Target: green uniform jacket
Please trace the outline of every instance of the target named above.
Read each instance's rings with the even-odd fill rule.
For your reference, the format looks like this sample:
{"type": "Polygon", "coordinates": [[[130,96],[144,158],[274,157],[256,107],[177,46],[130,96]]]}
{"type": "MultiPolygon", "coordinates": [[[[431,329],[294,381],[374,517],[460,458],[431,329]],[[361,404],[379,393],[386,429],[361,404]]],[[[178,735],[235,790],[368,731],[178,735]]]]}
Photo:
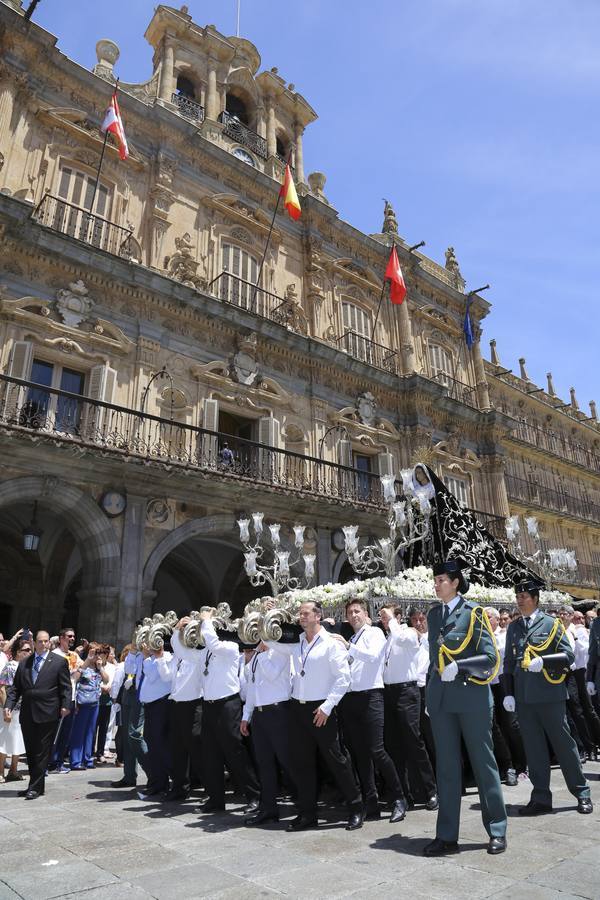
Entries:
{"type": "MultiPolygon", "coordinates": [[[[567,699],[568,695],[565,680],[559,684],[551,684],[546,678],[543,670],[538,673],[531,673],[522,668],[521,663],[527,644],[537,645],[544,644],[556,622],[553,617],[538,610],[528,630],[522,618],[510,623],[507,630],[504,666],[504,692],[509,695],[514,691],[514,696],[517,703],[549,703],[567,699]],[[511,676],[513,676],[513,686],[511,690],[511,676]]],[[[540,656],[563,653],[567,656],[566,667],[570,666],[574,660],[574,654],[567,636],[560,627],[551,645],[540,656]]]]}
{"type": "Polygon", "coordinates": [[[586,678],[588,682],[594,682],[599,693],[600,693],[600,618],[595,618],[592,623],[589,635],[589,654],[586,678]]]}
{"type": "MultiPolygon", "coordinates": [[[[480,605],[460,597],[459,603],[450,614],[442,634],[442,618],[443,604],[435,605],[428,614],[428,633],[430,660],[426,692],[426,700],[428,712],[433,715],[437,710],[452,713],[487,710],[492,706],[493,700],[490,685],[479,685],[468,680],[466,675],[459,672],[454,682],[442,682],[438,670],[438,657],[441,637],[449,649],[454,649],[462,644],[468,632],[473,610],[480,605]]],[[[477,622],[471,640],[459,657],[452,657],[456,661],[482,655],[488,656],[491,669],[496,661],[496,651],[495,640],[488,630],[477,622]]]]}

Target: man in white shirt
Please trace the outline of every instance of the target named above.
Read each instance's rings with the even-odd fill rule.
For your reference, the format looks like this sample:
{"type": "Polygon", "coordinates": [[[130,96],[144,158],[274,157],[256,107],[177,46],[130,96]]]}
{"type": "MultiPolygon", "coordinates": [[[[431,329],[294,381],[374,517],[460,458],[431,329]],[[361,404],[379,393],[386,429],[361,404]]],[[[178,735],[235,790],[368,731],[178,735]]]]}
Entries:
{"type": "Polygon", "coordinates": [[[117,781],[111,782],[111,788],[132,788],[136,786],[138,764],[146,773],[147,769],[147,747],[144,737],[144,708],[139,699],[139,683],[141,679],[144,656],[142,652],[132,649],[127,655],[124,662],[124,686],[121,705],[121,727],[123,734],[123,777],[117,781]]]}
{"type": "Polygon", "coordinates": [[[346,617],[354,632],[348,642],[340,635],[336,635],[344,644],[348,652],[348,659],[352,684],[340,703],[340,716],[344,741],[354,759],[361,785],[367,819],[380,819],[379,800],[375,783],[375,768],[381,774],[393,805],[390,823],[402,822],[406,814],[406,803],[399,776],[393,761],[384,746],[384,705],[383,672],[386,641],[382,629],[370,625],[366,603],[359,599],[352,599],[345,606],[346,617]]]}
{"type": "MultiPolygon", "coordinates": [[[[586,674],[589,658],[589,651],[590,635],[588,630],[585,626],[585,616],[580,610],[574,610],[571,622],[575,641],[575,662],[574,677],[580,701],[589,731],[596,748],[600,747],[600,720],[592,704],[592,700],[586,688],[586,674]]],[[[599,752],[595,749],[590,753],[590,758],[597,760],[599,752]]]]}
{"type": "Polygon", "coordinates": [[[246,825],[258,825],[279,819],[277,804],[278,775],[277,764],[281,767],[289,782],[291,777],[289,738],[289,701],[291,693],[291,673],[289,657],[269,648],[265,643],[261,643],[250,658],[245,669],[247,697],[244,705],[240,729],[243,736],[251,735],[261,786],[260,808],[246,819],[246,825]]]}
{"type": "Polygon", "coordinates": [[[268,646],[292,657],[293,672],[292,697],[290,704],[290,740],[292,773],[298,789],[298,804],[299,814],[287,827],[287,831],[300,831],[317,826],[317,776],[316,753],[317,749],[333,775],[349,809],[348,830],[361,828],[364,818],[361,794],[355,780],[350,759],[342,751],[339,740],[336,707],[348,689],[351,681],[346,651],[321,625],[323,615],[321,605],[311,600],[300,605],[299,612],[299,623],[303,632],[298,643],[288,644],[269,642],[268,646]]]}
{"type": "Polygon", "coordinates": [[[165,795],[163,799],[168,802],[188,799],[190,791],[190,774],[194,749],[199,747],[202,722],[203,694],[203,661],[205,654],[203,650],[186,647],[182,640],[182,631],[191,619],[184,616],[175,626],[171,638],[172,658],[168,661],[164,655],[157,661],[165,681],[170,678],[170,689],[168,709],[172,780],[171,788],[165,795]]]}
{"type": "MultiPolygon", "coordinates": [[[[65,774],[70,772],[70,767],[64,765],[64,759],[68,749],[75,716],[71,715],[64,719],[55,739],[48,768],[48,774],[65,774]]],[[[82,664],[82,660],[75,652],[75,631],[72,627],[62,628],[58,635],[59,641],[58,646],[51,652],[67,660],[69,666],[72,688],[72,700],[74,704],[77,680],[77,673],[82,664]]]]}
{"type": "MultiPolygon", "coordinates": [[[[571,731],[576,742],[583,763],[586,757],[591,759],[595,754],[595,744],[592,738],[580,699],[575,676],[575,669],[577,665],[577,657],[566,677],[566,685],[568,693],[567,706],[567,717],[571,731]]],[[[574,607],[563,605],[558,609],[558,615],[562,622],[573,652],[576,653],[577,639],[576,641],[577,632],[572,623],[574,612],[574,607]]]]}
{"type": "Polygon", "coordinates": [[[259,809],[260,787],[240,730],[242,711],[239,676],[239,649],[235,633],[217,635],[212,620],[213,610],[204,610],[200,615],[202,622],[201,629],[205,644],[203,659],[203,687],[204,691],[202,749],[202,773],[208,797],[202,808],[202,812],[219,812],[225,810],[225,795],[224,766],[226,765],[238,788],[244,792],[247,802],[244,812],[249,815],[259,809]]]}
{"type": "Polygon", "coordinates": [[[436,781],[421,731],[421,694],[418,681],[423,665],[421,650],[421,638],[416,629],[400,622],[388,606],[379,610],[380,619],[387,633],[387,641],[384,654],[383,678],[385,686],[385,702],[386,744],[399,773],[407,772],[411,793],[419,795],[428,810],[436,810],[438,806],[436,781]]]}
{"type": "Polygon", "coordinates": [[[495,756],[501,779],[507,786],[513,787],[518,785],[518,775],[526,772],[527,767],[525,754],[516,714],[505,710],[503,705],[504,695],[501,678],[503,674],[504,659],[506,644],[506,630],[501,628],[499,624],[500,618],[499,610],[490,606],[485,608],[494,636],[500,656],[500,666],[496,675],[490,684],[494,705],[492,723],[492,736],[495,756]]]}
{"type": "Polygon", "coordinates": [[[168,699],[171,687],[171,682],[169,664],[173,654],[163,649],[153,651],[144,649],[143,653],[144,657],[141,677],[137,686],[138,696],[144,710],[144,738],[147,748],[146,770],[148,777],[146,788],[137,794],[140,800],[155,798],[168,792],[171,763],[169,732],[168,699]]]}

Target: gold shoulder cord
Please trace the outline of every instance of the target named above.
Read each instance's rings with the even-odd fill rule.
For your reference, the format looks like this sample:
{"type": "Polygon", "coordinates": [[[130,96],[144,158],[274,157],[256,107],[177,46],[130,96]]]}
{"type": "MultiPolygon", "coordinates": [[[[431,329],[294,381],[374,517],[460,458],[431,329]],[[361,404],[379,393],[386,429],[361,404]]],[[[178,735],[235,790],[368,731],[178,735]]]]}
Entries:
{"type": "Polygon", "coordinates": [[[488,685],[496,676],[500,666],[501,658],[488,616],[484,609],[478,606],[472,610],[470,622],[468,631],[464,640],[455,650],[451,649],[444,644],[440,646],[438,657],[438,670],[441,675],[447,663],[453,661],[453,657],[460,655],[467,647],[472,639],[474,633],[476,620],[480,626],[476,649],[479,647],[484,628],[486,629],[492,638],[496,654],[496,659],[492,672],[488,678],[484,680],[469,676],[468,680],[479,685],[488,685]]]}
{"type": "MultiPolygon", "coordinates": [[[[550,633],[546,641],[539,645],[527,644],[524,653],[521,665],[523,669],[528,669],[531,662],[534,657],[542,655],[545,650],[549,649],[555,638],[559,629],[563,629],[557,639],[559,642],[565,632],[564,625],[560,619],[556,618],[550,633]]],[[[561,684],[565,679],[567,674],[566,672],[555,678],[550,675],[544,667],[542,672],[546,680],[552,684],[561,684]]]]}

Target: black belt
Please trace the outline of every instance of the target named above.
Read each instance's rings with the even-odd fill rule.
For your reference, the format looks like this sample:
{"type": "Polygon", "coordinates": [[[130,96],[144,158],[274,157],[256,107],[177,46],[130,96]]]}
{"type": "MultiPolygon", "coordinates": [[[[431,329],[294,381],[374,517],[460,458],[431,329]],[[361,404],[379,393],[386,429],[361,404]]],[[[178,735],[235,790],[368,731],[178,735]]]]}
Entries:
{"type": "Polygon", "coordinates": [[[204,697],[204,702],[209,704],[213,704],[224,703],[233,699],[240,697],[239,692],[235,694],[226,696],[226,697],[210,700],[204,697]]]}
{"type": "Polygon", "coordinates": [[[381,692],[384,688],[369,688],[371,689],[355,690],[350,689],[347,693],[347,695],[354,694],[354,695],[363,694],[368,694],[377,692],[381,692]]]}
{"type": "Polygon", "coordinates": [[[301,700],[292,697],[291,700],[293,702],[302,705],[309,703],[311,704],[315,703],[319,705],[325,702],[326,698],[318,700],[310,700],[312,699],[305,700],[301,700]]]}
{"type": "Polygon", "coordinates": [[[408,687],[413,687],[418,685],[418,681],[412,681],[408,682],[402,682],[386,684],[384,687],[389,689],[396,688],[405,687],[410,686],[408,687]]]}
{"type": "Polygon", "coordinates": [[[256,706],[254,709],[261,712],[277,707],[283,706],[289,702],[287,699],[283,701],[279,701],[268,704],[265,704],[261,706],[256,706]]]}

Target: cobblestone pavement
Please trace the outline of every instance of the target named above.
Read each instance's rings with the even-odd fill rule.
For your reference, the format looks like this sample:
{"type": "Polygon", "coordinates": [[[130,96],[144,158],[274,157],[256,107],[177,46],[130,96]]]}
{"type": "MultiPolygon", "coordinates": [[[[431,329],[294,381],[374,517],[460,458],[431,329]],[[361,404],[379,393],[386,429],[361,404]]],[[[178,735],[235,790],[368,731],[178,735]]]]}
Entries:
{"type": "MultiPolygon", "coordinates": [[[[289,835],[276,823],[260,829],[245,828],[241,820],[240,806],[230,805],[226,814],[198,816],[196,798],[182,804],[159,804],[139,801],[133,792],[109,788],[110,779],[118,778],[122,770],[104,767],[88,772],[49,777],[46,796],[30,803],[18,797],[15,783],[0,785],[0,900],[42,900],[64,896],[72,900],[174,900],[199,897],[248,900],[281,896],[300,898],[369,898],[404,896],[414,899],[493,898],[512,900],[566,900],[571,897],[600,898],[600,763],[590,763],[585,767],[598,809],[590,816],[578,816],[558,770],[553,770],[554,814],[534,819],[518,819],[515,806],[528,801],[529,781],[504,790],[509,810],[508,851],[497,857],[487,855],[476,793],[470,790],[463,800],[460,855],[430,861],[421,856],[422,847],[434,834],[436,814],[421,810],[411,811],[404,822],[392,827],[386,818],[350,833],[343,829],[343,819],[324,821],[318,830],[289,835]]],[[[292,807],[284,807],[286,815],[293,815],[292,807]]]]}

